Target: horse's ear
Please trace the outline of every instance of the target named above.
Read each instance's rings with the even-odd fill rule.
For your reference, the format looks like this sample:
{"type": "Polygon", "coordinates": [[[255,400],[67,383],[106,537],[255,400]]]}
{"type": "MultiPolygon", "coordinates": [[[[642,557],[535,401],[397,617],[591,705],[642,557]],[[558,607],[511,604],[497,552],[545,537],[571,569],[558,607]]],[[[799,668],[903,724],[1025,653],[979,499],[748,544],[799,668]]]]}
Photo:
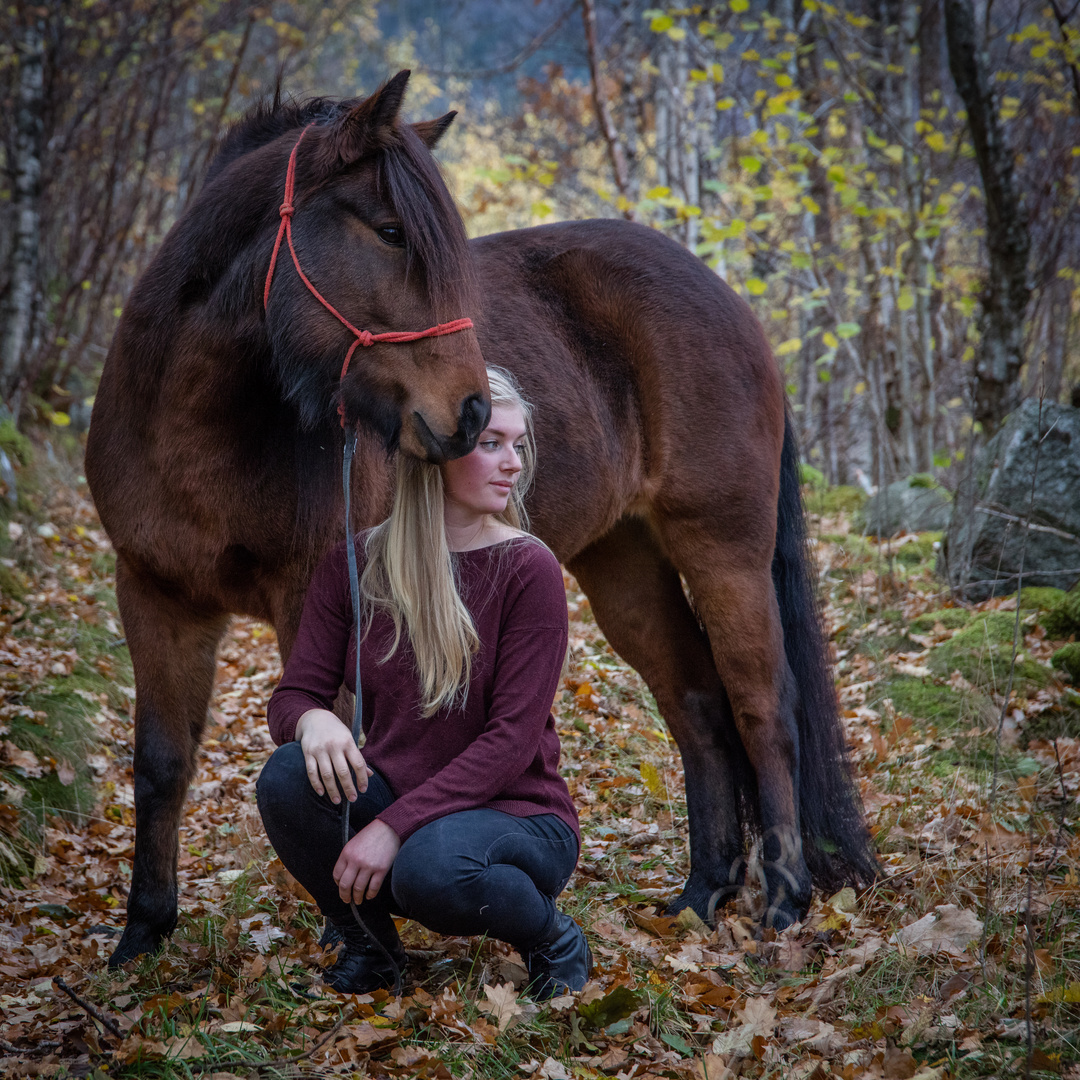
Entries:
{"type": "Polygon", "coordinates": [[[457,114],[457,111],[451,111],[443,116],[436,119],[416,123],[412,125],[414,131],[429,149],[433,149],[450,126],[457,114]]]}
{"type": "Polygon", "coordinates": [[[331,143],[341,164],[348,165],[365,155],[393,141],[395,127],[411,72],[407,69],[398,73],[376,92],[343,115],[335,122],[331,130],[331,143]]]}

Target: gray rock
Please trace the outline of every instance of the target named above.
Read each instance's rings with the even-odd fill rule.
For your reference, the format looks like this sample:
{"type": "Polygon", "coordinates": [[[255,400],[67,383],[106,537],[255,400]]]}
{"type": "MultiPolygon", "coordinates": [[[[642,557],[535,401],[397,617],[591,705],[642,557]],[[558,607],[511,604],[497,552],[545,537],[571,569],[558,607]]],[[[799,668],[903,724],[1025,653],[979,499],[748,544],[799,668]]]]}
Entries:
{"type": "Polygon", "coordinates": [[[959,494],[938,568],[967,599],[978,601],[1016,591],[1022,565],[1024,584],[1070,589],[1080,578],[1080,408],[1028,399],[1013,413],[977,457],[970,494],[959,494]]]}
{"type": "Polygon", "coordinates": [[[920,478],[913,477],[890,484],[869,499],[862,511],[866,532],[879,537],[886,537],[905,532],[943,531],[947,528],[952,510],[952,499],[948,492],[936,485],[930,486],[919,482],[920,478]]]}

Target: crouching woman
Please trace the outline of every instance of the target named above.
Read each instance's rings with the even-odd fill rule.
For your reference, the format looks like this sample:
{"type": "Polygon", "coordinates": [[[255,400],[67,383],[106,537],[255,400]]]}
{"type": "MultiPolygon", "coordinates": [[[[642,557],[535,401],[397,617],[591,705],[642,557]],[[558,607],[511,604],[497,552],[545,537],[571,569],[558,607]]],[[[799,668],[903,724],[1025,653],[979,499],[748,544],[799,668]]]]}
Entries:
{"type": "Polygon", "coordinates": [[[507,373],[491,368],[492,420],[470,455],[438,466],[399,455],[393,509],[387,521],[355,539],[361,574],[362,617],[358,635],[353,623],[345,543],[332,550],[311,580],[296,641],[266,711],[277,748],[257,781],[258,804],[268,836],[285,866],[303,884],[344,938],[344,948],[325,979],[339,991],[359,993],[393,985],[395,969],[407,961],[392,916],[401,915],[447,935],[488,935],[515,946],[528,966],[533,997],[584,987],[592,960],[580,927],[554,904],[576,865],[580,838],[576,810],[558,770],[560,746],[551,711],[567,648],[567,611],[560,567],[548,548],[527,534],[522,500],[534,458],[530,410],[507,373]],[[365,746],[358,750],[347,726],[331,711],[340,685],[353,686],[359,647],[365,746]],[[341,792],[349,800],[352,837],[342,848],[340,817],[341,792]],[[354,901],[370,936],[354,920],[349,904],[354,901]]]}

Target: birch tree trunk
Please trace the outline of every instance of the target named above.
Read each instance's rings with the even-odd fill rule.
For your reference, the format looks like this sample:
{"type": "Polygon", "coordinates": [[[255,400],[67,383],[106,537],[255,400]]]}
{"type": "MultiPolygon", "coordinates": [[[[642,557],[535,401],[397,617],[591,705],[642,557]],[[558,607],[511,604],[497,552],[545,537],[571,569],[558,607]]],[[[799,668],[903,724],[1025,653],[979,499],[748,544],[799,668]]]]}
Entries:
{"type": "Polygon", "coordinates": [[[0,347],[0,399],[12,403],[23,379],[32,336],[37,288],[40,236],[41,148],[44,100],[44,52],[45,20],[41,14],[30,11],[18,46],[19,68],[19,93],[17,106],[15,152],[12,171],[14,184],[15,235],[11,250],[8,300],[5,306],[0,347]]]}

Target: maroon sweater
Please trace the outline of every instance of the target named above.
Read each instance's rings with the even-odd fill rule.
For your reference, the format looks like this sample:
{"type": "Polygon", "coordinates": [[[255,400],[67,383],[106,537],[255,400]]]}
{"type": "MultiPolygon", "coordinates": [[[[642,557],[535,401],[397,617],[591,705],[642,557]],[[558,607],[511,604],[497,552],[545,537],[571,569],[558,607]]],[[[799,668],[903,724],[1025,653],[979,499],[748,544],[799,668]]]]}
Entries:
{"type": "MultiPolygon", "coordinates": [[[[521,538],[454,555],[459,591],[474,621],[480,640],[480,652],[474,656],[468,695],[463,707],[445,708],[424,718],[413,654],[404,630],[396,654],[380,664],[394,638],[391,618],[378,612],[360,645],[365,760],[385,778],[397,799],[378,816],[404,840],[430,821],[467,808],[490,807],[518,817],[555,813],[581,838],[576,811],[559,769],[560,746],[551,710],[566,653],[568,624],[563,578],[557,560],[542,544],[521,538]]],[[[345,542],[340,543],[323,560],[310,582],[295,645],[267,708],[270,732],[277,745],[293,740],[299,716],[313,708],[331,709],[342,682],[354,692],[356,638],[350,601],[345,542]]],[[[363,540],[357,540],[360,573],[364,565],[363,540]]]]}

